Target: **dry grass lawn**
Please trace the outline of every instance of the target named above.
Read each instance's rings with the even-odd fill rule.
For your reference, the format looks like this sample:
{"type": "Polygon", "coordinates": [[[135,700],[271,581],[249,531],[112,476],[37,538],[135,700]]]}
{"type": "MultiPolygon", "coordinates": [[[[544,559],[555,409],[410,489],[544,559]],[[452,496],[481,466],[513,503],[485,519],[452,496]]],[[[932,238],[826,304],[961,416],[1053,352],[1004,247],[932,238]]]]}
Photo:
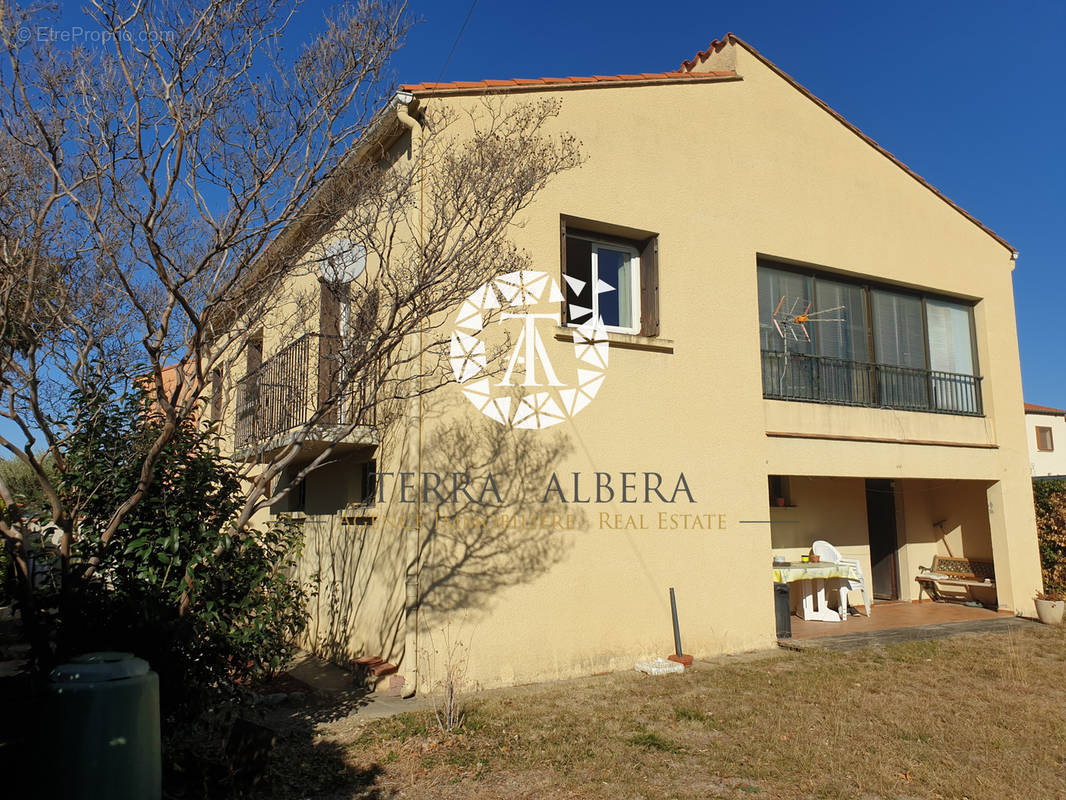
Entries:
{"type": "Polygon", "coordinates": [[[471,696],[464,731],[448,736],[438,733],[430,713],[407,714],[353,728],[350,723],[324,727],[322,746],[339,747],[347,764],[327,798],[716,798],[935,799],[1066,798],[1066,631],[1035,626],[1014,631],[915,643],[846,653],[812,651],[698,664],[684,675],[650,678],[633,672],[471,696]]]}

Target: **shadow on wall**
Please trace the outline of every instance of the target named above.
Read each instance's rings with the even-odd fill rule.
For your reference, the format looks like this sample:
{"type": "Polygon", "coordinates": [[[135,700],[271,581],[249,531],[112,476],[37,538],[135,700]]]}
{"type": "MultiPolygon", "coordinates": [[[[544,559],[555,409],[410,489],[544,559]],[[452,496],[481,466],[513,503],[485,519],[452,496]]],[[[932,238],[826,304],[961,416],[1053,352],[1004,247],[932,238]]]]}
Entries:
{"type": "Polygon", "coordinates": [[[928,567],[934,555],[992,560],[993,556],[987,491],[995,482],[953,480],[945,481],[910,479],[901,481],[906,515],[905,536],[907,545],[917,545],[928,567]]]}
{"type": "Polygon", "coordinates": [[[567,529],[582,529],[586,518],[578,507],[559,502],[557,492],[545,499],[551,476],[572,448],[564,433],[547,430],[520,430],[508,428],[485,417],[469,414],[439,428],[427,443],[424,454],[425,471],[441,474],[462,473],[470,477],[469,496],[456,492],[424,503],[420,548],[420,609],[433,612],[485,609],[499,589],[532,581],[561,560],[566,551],[567,529]]]}
{"type": "Polygon", "coordinates": [[[305,551],[302,566],[306,574],[318,582],[318,594],[313,606],[307,633],[309,649],[321,657],[342,664],[359,655],[380,655],[388,661],[401,652],[403,641],[405,552],[402,531],[385,526],[352,524],[344,509],[337,509],[338,513],[312,517],[305,523],[305,551]]]}
{"type": "Polygon", "coordinates": [[[375,491],[364,483],[364,460],[345,459],[321,474],[310,475],[306,496],[305,548],[302,569],[308,578],[317,577],[319,589],[308,631],[308,646],[319,655],[341,664],[359,655],[378,655],[395,664],[402,655],[405,639],[405,579],[412,556],[420,566],[418,608],[435,614],[485,609],[500,589],[528,582],[547,572],[565,554],[567,533],[561,527],[582,528],[585,518],[581,511],[558,501],[556,492],[543,502],[552,473],[572,448],[564,434],[547,430],[515,431],[477,414],[456,415],[438,426],[423,446],[423,473],[441,477],[441,484],[423,495],[420,526],[414,536],[416,504],[399,502],[399,481],[389,477],[384,487],[385,502],[368,505],[375,491]]]}

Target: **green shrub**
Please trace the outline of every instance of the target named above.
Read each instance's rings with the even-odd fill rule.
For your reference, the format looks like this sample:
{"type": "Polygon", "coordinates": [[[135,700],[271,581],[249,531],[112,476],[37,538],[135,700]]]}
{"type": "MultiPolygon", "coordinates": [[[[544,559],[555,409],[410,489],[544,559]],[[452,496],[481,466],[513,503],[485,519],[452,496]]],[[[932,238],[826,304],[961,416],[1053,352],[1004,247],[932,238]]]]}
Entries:
{"type": "Polygon", "coordinates": [[[67,578],[52,599],[58,659],[89,650],[125,650],[145,658],[160,675],[164,713],[190,717],[217,700],[277,671],[292,656],[295,638],[305,627],[308,590],[293,577],[303,535],[296,525],[281,519],[256,529],[235,530],[234,521],[244,500],[236,467],[219,453],[215,432],[193,422],[182,425],[161,453],[147,496],[125,518],[111,539],[101,538],[115,509],[134,492],[144,458],[163,423],[142,392],[104,399],[75,398],[77,419],[65,450],[66,470],[58,486],[78,520],[67,578]],[[84,576],[93,559],[99,566],[84,576]]]}
{"type": "Polygon", "coordinates": [[[1041,512],[1046,513],[1050,510],[1050,502],[1052,497],[1062,493],[1066,493],[1066,480],[1033,480],[1034,502],[1038,516],[1041,512]]]}
{"type": "MultiPolygon", "coordinates": [[[[36,511],[44,507],[43,496],[38,482],[31,467],[23,460],[12,457],[0,460],[0,477],[10,491],[16,505],[31,508],[36,511]]],[[[5,606],[15,601],[17,594],[17,584],[14,566],[14,542],[8,539],[0,543],[0,606],[5,606]]],[[[55,479],[55,468],[47,456],[42,463],[42,467],[51,479],[55,479]]],[[[9,519],[16,516],[0,499],[0,513],[9,519]]]]}
{"type": "Polygon", "coordinates": [[[1066,481],[1034,481],[1034,497],[1044,589],[1048,595],[1066,597],[1066,481]]]}

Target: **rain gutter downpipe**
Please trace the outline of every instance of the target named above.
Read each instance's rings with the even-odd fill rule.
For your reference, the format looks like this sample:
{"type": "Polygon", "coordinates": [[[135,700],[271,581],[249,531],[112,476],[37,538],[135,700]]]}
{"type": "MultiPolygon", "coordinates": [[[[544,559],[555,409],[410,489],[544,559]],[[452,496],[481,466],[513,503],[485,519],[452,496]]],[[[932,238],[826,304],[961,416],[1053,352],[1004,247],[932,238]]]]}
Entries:
{"type": "MultiPolygon", "coordinates": [[[[404,698],[412,697],[418,689],[418,625],[420,544],[422,521],[422,499],[420,490],[416,495],[415,524],[405,531],[405,637],[404,658],[409,661],[405,669],[405,682],[401,693],[404,698]]],[[[413,166],[419,173],[416,177],[419,187],[419,197],[417,242],[420,257],[424,259],[424,182],[421,174],[422,140],[422,126],[410,113],[410,105],[415,101],[412,93],[400,91],[395,96],[397,119],[410,131],[413,166]]],[[[423,332],[421,322],[418,334],[418,374],[416,468],[420,485],[422,481],[423,397],[423,355],[424,349],[423,332]]]]}

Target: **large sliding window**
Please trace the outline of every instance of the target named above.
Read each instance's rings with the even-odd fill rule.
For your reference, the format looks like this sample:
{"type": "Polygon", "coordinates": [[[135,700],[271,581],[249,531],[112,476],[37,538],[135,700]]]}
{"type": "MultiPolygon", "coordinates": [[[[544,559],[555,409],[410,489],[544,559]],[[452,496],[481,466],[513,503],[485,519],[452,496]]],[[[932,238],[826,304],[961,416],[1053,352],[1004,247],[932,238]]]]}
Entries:
{"type": "Polygon", "coordinates": [[[762,263],[757,268],[764,397],[973,415],[982,414],[980,387],[974,343],[972,306],[959,301],[845,279],[838,276],[762,263]]]}
{"type": "Polygon", "coordinates": [[[922,297],[874,288],[869,291],[873,313],[873,336],[876,363],[890,369],[880,369],[877,374],[879,395],[883,405],[896,408],[923,410],[929,407],[927,368],[925,344],[926,340],[922,297]]]}
{"type": "Polygon", "coordinates": [[[929,359],[929,368],[933,371],[932,386],[936,406],[941,409],[966,413],[979,413],[978,396],[970,388],[970,383],[967,378],[976,374],[973,335],[972,306],[941,300],[927,299],[925,303],[927,320],[929,359]]]}
{"type": "MultiPolygon", "coordinates": [[[[773,314],[783,299],[790,304],[796,302],[802,307],[813,300],[813,282],[811,277],[792,272],[759,267],[759,276],[758,287],[761,343],[763,350],[783,350],[784,343],[780,334],[773,323],[773,314]]],[[[812,352],[810,343],[803,339],[789,342],[789,349],[795,352],[808,353],[812,352]]]]}
{"type": "Polygon", "coordinates": [[[869,342],[867,312],[862,287],[826,278],[820,278],[815,281],[815,301],[811,310],[825,312],[812,318],[827,320],[807,325],[819,359],[811,362],[812,381],[817,389],[818,398],[828,402],[867,405],[874,401],[863,366],[869,361],[869,342]]]}

